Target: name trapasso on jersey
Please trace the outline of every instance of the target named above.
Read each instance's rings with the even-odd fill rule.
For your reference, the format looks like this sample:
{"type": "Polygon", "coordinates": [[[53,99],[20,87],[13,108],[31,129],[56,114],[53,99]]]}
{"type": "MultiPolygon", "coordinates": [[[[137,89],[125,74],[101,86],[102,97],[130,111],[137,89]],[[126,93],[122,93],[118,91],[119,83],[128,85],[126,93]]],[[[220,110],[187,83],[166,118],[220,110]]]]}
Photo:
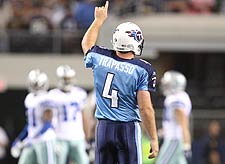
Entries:
{"type": "Polygon", "coordinates": [[[91,67],[93,70],[95,87],[97,99],[96,98],[97,105],[96,118],[106,118],[111,120],[128,121],[141,121],[137,103],[136,95],[138,90],[142,90],[155,91],[156,78],[156,74],[154,69],[151,64],[143,60],[139,59],[124,59],[117,56],[113,50],[110,50],[96,46],[89,50],[85,57],[85,61],[86,67],[91,67]]]}

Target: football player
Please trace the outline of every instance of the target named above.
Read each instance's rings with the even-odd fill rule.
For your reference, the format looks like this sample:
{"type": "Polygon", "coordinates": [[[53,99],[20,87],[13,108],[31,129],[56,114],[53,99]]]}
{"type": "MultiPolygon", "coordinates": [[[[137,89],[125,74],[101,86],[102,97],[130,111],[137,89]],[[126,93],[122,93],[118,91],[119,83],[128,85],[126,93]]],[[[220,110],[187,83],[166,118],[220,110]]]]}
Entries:
{"type": "Polygon", "coordinates": [[[95,93],[96,91],[96,109],[95,116],[98,120],[96,131],[95,164],[112,164],[121,163],[119,164],[129,163],[142,164],[141,139],[141,133],[140,122],[142,122],[147,132],[151,139],[151,150],[148,155],[149,158],[153,158],[157,156],[159,150],[154,111],[151,100],[151,92],[155,90],[156,72],[152,65],[146,61],[134,57],[142,55],[144,39],[143,34],[139,26],[131,22],[126,22],[119,25],[114,31],[112,40],[113,46],[113,50],[98,46],[96,44],[99,32],[106,19],[109,5],[109,1],[106,1],[106,5],[95,8],[95,18],[82,39],[82,47],[84,55],[85,66],[93,70],[95,93]]]}
{"type": "Polygon", "coordinates": [[[58,119],[58,124],[56,128],[57,140],[57,145],[59,152],[58,158],[59,160],[59,164],[65,164],[68,159],[78,164],[88,164],[89,162],[88,157],[86,151],[86,142],[87,126],[86,122],[85,113],[83,109],[85,101],[87,97],[87,94],[85,90],[79,87],[74,85],[76,71],[68,65],[61,65],[57,67],[56,74],[58,78],[58,87],[50,90],[49,95],[51,96],[52,100],[58,107],[59,118],[58,119]]]}
{"type": "Polygon", "coordinates": [[[161,87],[163,95],[166,96],[164,102],[163,118],[162,122],[163,130],[163,143],[158,156],[156,163],[159,164],[165,163],[172,164],[185,164],[191,160],[191,138],[189,128],[189,117],[191,112],[192,106],[190,98],[188,94],[185,90],[187,81],[184,75],[179,72],[172,70],[165,72],[161,80],[161,87]]]}
{"type": "Polygon", "coordinates": [[[14,141],[11,148],[11,153],[13,157],[20,157],[18,164],[29,164],[31,163],[47,164],[51,161],[51,163],[55,163],[53,146],[51,140],[55,138],[52,122],[53,113],[52,110],[55,107],[46,102],[47,100],[47,92],[49,84],[48,78],[46,74],[38,69],[34,69],[29,72],[28,77],[28,82],[27,82],[29,93],[26,97],[24,102],[27,110],[26,113],[27,119],[27,123],[25,127],[18,137],[14,141]]]}

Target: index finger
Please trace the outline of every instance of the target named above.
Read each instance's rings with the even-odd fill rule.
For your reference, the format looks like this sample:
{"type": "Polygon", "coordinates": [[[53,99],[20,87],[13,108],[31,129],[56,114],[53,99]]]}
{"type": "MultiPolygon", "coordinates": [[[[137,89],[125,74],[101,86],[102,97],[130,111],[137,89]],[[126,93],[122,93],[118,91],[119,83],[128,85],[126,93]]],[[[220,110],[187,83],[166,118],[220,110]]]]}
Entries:
{"type": "Polygon", "coordinates": [[[106,1],[105,6],[106,9],[108,9],[109,3],[109,1],[106,1]]]}

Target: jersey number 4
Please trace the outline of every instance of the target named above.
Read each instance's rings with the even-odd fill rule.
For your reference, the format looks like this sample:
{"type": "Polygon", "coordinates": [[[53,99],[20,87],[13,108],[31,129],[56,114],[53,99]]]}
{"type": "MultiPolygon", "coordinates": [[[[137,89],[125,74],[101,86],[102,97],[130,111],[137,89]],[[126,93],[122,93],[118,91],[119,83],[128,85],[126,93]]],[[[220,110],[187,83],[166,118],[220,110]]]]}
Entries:
{"type": "Polygon", "coordinates": [[[111,105],[109,105],[113,108],[118,108],[118,90],[113,89],[111,88],[112,86],[113,79],[115,75],[111,73],[108,73],[105,81],[103,92],[102,96],[105,98],[110,99],[111,101],[111,105]]]}

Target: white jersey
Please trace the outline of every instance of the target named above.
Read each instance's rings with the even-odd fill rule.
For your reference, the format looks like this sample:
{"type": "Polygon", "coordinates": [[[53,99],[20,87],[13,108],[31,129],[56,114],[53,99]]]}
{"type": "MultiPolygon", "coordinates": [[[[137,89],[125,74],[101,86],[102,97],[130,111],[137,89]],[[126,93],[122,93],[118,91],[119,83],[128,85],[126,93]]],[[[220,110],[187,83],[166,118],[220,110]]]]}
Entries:
{"type": "Polygon", "coordinates": [[[177,122],[175,118],[175,110],[178,109],[178,108],[183,110],[185,114],[189,117],[189,114],[190,116],[192,106],[191,101],[189,95],[185,92],[180,92],[172,95],[168,95],[165,99],[164,103],[163,118],[163,125],[164,135],[164,139],[177,139],[182,140],[183,136],[182,135],[182,131],[181,127],[177,122]]]}
{"type": "Polygon", "coordinates": [[[58,124],[56,130],[57,138],[61,139],[72,140],[77,140],[84,139],[85,137],[83,127],[83,123],[82,112],[87,95],[86,91],[81,88],[77,87],[73,87],[70,92],[63,92],[62,90],[58,89],[57,88],[50,91],[49,93],[51,97],[54,102],[58,107],[58,124]]]}
{"type": "Polygon", "coordinates": [[[42,92],[35,95],[34,93],[30,93],[26,96],[25,101],[25,106],[27,109],[26,116],[27,114],[28,130],[28,138],[29,142],[45,141],[50,140],[56,138],[56,136],[54,130],[55,129],[48,129],[42,136],[35,138],[34,138],[42,128],[43,126],[43,114],[46,109],[49,108],[53,110],[53,122],[55,122],[57,117],[56,111],[57,110],[53,109],[53,105],[50,105],[48,102],[48,96],[47,92],[42,92]]]}

